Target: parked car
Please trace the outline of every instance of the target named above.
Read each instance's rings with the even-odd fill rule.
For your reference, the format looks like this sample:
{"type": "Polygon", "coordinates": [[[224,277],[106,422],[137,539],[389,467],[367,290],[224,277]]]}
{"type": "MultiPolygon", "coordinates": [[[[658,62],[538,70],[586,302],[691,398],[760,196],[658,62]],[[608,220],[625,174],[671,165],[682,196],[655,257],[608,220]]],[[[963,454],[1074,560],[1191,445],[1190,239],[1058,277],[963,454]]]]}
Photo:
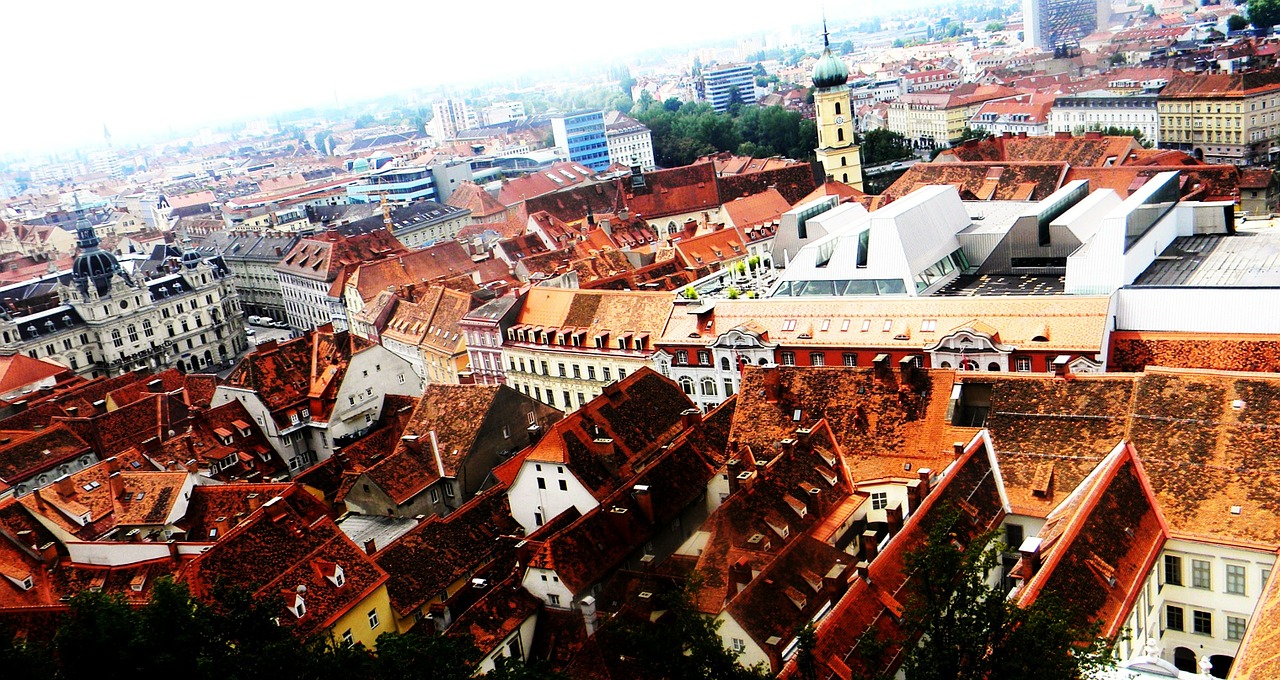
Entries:
{"type": "Polygon", "coordinates": [[[289,323],[280,321],[276,321],[268,324],[271,328],[286,329],[290,328],[289,323]]]}
{"type": "Polygon", "coordinates": [[[247,317],[248,324],[253,325],[260,325],[262,322],[262,317],[255,315],[251,315],[247,317]]]}
{"type": "Polygon", "coordinates": [[[252,338],[256,335],[255,331],[251,328],[247,328],[249,329],[246,329],[245,333],[247,337],[252,338]]]}

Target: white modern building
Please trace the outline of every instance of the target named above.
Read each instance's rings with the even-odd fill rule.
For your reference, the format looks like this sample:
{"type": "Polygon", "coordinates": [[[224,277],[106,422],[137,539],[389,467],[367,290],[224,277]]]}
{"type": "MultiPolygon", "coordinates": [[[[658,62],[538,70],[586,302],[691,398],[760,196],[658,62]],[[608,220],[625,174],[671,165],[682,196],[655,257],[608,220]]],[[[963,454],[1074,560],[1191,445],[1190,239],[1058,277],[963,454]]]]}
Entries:
{"type": "Polygon", "coordinates": [[[927,295],[940,288],[970,266],[956,235],[972,224],[957,191],[953,186],[928,186],[920,189],[872,213],[840,206],[830,211],[822,222],[828,234],[805,245],[793,256],[769,296],[798,297],[819,296],[886,295],[908,296],[927,295]]]}

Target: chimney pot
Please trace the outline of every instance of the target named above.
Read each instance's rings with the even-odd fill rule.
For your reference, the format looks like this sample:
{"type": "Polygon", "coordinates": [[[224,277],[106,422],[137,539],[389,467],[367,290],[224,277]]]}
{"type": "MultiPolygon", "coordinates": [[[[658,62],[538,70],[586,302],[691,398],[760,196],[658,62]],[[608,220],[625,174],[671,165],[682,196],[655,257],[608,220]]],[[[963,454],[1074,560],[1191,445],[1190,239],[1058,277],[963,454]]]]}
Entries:
{"type": "Polygon", "coordinates": [[[866,530],[860,536],[860,554],[865,561],[870,562],[874,560],[878,554],[878,542],[876,532],[872,530],[866,530]]]}
{"type": "Polygon", "coordinates": [[[964,452],[965,446],[964,442],[953,442],[953,448],[955,456],[958,457],[962,456],[964,452]]]}

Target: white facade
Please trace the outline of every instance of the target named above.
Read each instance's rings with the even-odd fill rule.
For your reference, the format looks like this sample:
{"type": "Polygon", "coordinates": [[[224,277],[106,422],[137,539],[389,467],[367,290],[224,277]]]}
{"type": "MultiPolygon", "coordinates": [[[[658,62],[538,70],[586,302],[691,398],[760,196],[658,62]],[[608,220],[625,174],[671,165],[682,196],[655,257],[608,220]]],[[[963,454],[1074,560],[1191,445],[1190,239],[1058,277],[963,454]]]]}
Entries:
{"type": "Polygon", "coordinates": [[[592,347],[570,347],[541,345],[509,339],[503,348],[507,383],[524,394],[529,395],[568,414],[602,393],[604,386],[648,366],[652,350],[602,350],[592,347]]]}
{"type": "Polygon", "coordinates": [[[580,514],[585,514],[599,505],[598,501],[574,475],[565,464],[525,460],[507,493],[513,518],[524,528],[526,534],[533,533],[538,528],[571,507],[576,507],[580,514]]]}
{"type": "Polygon", "coordinates": [[[1120,95],[1107,90],[1098,90],[1074,95],[1058,97],[1050,112],[1049,127],[1050,132],[1068,132],[1075,134],[1112,127],[1126,129],[1137,128],[1148,143],[1155,143],[1159,138],[1159,119],[1155,94],[1120,95]]]}
{"type": "Polygon", "coordinates": [[[277,271],[289,325],[296,331],[304,331],[331,323],[335,331],[346,330],[348,326],[345,306],[341,297],[334,298],[329,296],[330,283],[322,280],[309,279],[277,271]]]}
{"type": "Polygon", "coordinates": [[[616,131],[607,130],[606,134],[610,163],[626,165],[639,164],[644,172],[655,169],[654,155],[650,129],[641,125],[639,128],[629,128],[616,131]]]}
{"type": "Polygon", "coordinates": [[[497,125],[520,120],[527,116],[523,102],[519,101],[506,101],[504,102],[497,102],[485,108],[482,113],[483,122],[485,126],[497,125]]]}

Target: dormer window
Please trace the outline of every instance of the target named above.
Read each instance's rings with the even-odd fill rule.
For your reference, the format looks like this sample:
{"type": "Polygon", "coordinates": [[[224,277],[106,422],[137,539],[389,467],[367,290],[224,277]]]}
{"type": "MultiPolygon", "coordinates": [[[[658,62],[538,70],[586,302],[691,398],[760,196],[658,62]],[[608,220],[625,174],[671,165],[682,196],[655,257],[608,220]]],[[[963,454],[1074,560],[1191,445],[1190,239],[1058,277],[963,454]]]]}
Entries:
{"type": "Polygon", "coordinates": [[[344,571],[340,565],[335,565],[334,572],[326,577],[337,587],[340,588],[344,586],[346,582],[344,571]]]}
{"type": "Polygon", "coordinates": [[[300,409],[300,415],[302,419],[307,420],[310,418],[309,408],[304,407],[300,409]]]}
{"type": "Polygon", "coordinates": [[[306,606],[304,600],[300,597],[296,597],[294,606],[289,608],[296,618],[301,619],[306,614],[306,606]]]}

